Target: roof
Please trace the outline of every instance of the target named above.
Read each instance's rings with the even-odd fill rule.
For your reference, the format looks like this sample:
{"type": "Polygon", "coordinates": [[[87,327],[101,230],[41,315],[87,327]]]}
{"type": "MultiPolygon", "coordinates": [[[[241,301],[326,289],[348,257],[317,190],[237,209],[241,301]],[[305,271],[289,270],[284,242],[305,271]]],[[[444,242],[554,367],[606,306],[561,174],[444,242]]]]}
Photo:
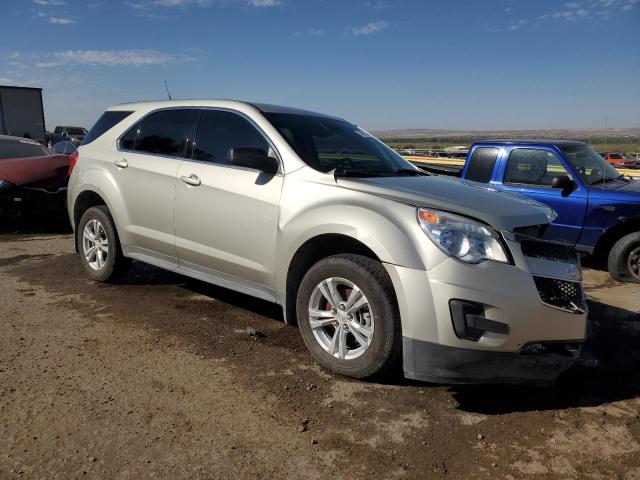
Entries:
{"type": "Polygon", "coordinates": [[[42,88],[34,87],[13,86],[7,85],[0,85],[0,88],[12,89],[29,90],[33,90],[42,91],[42,88]]]}
{"type": "Polygon", "coordinates": [[[257,109],[263,113],[277,113],[318,116],[330,118],[340,118],[333,116],[307,110],[284,106],[236,100],[218,99],[186,99],[184,100],[165,100],[149,101],[125,103],[109,107],[109,110],[119,110],[127,108],[160,108],[194,106],[228,107],[233,105],[240,106],[249,106],[257,109]]]}
{"type": "Polygon", "coordinates": [[[585,143],[580,141],[561,139],[497,139],[493,140],[486,140],[475,142],[473,144],[504,144],[511,145],[516,144],[539,145],[552,145],[558,147],[564,146],[579,145],[585,145],[585,143]]]}

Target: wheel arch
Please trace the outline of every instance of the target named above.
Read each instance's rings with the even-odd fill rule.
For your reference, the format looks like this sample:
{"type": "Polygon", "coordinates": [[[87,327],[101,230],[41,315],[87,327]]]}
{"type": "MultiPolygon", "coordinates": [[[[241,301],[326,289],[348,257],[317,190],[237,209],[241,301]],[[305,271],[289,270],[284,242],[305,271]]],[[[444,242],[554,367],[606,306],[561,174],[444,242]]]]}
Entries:
{"type": "Polygon", "coordinates": [[[640,217],[636,217],[617,224],[607,229],[599,238],[594,248],[593,257],[598,267],[606,269],[608,255],[615,243],[623,237],[631,233],[640,232],[640,217]]]}
{"type": "Polygon", "coordinates": [[[83,214],[90,208],[100,205],[104,205],[109,208],[107,203],[101,195],[95,191],[90,189],[82,191],[76,198],[73,207],[73,229],[76,233],[74,242],[76,251],[77,253],[79,247],[77,243],[77,229],[83,214]]]}
{"type": "Polygon", "coordinates": [[[297,324],[296,307],[297,292],[303,277],[312,265],[329,256],[347,253],[361,255],[382,263],[381,259],[371,248],[361,241],[351,236],[340,233],[323,233],[310,238],[303,243],[296,251],[288,265],[286,274],[285,297],[283,307],[286,323],[293,325],[297,324]]]}

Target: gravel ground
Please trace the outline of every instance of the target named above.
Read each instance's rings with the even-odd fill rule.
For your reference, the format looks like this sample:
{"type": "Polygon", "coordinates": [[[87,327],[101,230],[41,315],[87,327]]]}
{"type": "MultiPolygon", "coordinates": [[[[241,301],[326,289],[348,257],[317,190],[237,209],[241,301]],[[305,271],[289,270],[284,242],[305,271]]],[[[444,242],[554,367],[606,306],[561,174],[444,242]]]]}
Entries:
{"type": "Polygon", "coordinates": [[[103,479],[174,478],[325,478],[340,479],[441,478],[640,479],[640,285],[619,285],[602,272],[585,271],[591,314],[591,335],[582,361],[564,375],[556,386],[545,388],[493,386],[451,387],[408,382],[400,377],[383,384],[353,381],[324,372],[311,361],[295,328],[283,325],[280,310],[274,305],[139,264],[120,285],[102,285],[87,280],[73,251],[72,236],[54,220],[16,227],[6,226],[0,234],[0,478],[98,478],[103,479]],[[246,334],[249,328],[265,333],[264,339],[246,334]]]}

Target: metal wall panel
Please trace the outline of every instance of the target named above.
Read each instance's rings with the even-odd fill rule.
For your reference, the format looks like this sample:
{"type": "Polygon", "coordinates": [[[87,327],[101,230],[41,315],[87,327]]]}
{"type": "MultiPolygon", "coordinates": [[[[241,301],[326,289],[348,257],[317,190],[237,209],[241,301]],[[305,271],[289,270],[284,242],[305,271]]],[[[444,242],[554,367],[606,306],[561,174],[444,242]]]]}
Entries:
{"type": "Polygon", "coordinates": [[[44,133],[45,129],[43,108],[42,103],[41,90],[33,88],[7,87],[0,86],[0,108],[2,115],[2,120],[0,120],[0,133],[8,135],[12,135],[21,137],[27,134],[32,138],[40,141],[44,141],[44,133]]]}

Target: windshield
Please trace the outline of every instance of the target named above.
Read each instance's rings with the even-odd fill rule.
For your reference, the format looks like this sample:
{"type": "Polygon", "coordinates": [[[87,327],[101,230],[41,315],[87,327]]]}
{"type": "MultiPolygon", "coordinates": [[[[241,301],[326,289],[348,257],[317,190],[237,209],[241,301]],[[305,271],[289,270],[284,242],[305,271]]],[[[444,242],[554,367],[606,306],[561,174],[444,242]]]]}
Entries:
{"type": "Polygon", "coordinates": [[[584,180],[590,185],[612,179],[618,178],[622,175],[590,147],[586,145],[577,145],[573,146],[568,146],[560,148],[562,152],[575,168],[584,180]]]}
{"type": "Polygon", "coordinates": [[[16,140],[0,140],[0,160],[9,159],[29,157],[38,157],[47,156],[50,154],[41,145],[29,142],[24,142],[16,140]]]}
{"type": "Polygon", "coordinates": [[[82,136],[86,134],[86,130],[82,128],[67,128],[67,131],[68,135],[77,136],[82,136]]]}
{"type": "Polygon", "coordinates": [[[391,175],[404,170],[414,170],[417,174],[419,170],[386,145],[371,135],[354,125],[342,120],[318,116],[276,113],[266,113],[266,117],[286,140],[303,161],[311,167],[324,173],[333,171],[356,174],[391,175]]]}

